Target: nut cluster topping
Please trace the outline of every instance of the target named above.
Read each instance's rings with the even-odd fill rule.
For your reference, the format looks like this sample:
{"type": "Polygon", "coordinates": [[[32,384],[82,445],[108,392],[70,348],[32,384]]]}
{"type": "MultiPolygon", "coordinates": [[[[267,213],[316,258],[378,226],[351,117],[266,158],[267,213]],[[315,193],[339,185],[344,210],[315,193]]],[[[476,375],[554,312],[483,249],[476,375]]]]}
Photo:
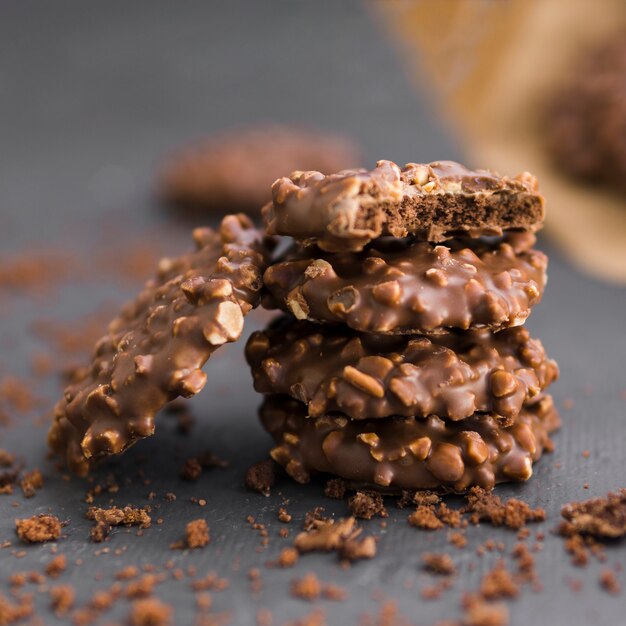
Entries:
{"type": "Polygon", "coordinates": [[[310,416],[319,417],[336,410],[355,420],[395,416],[426,417],[433,414],[452,421],[462,420],[478,412],[492,412],[504,424],[511,424],[524,405],[546,388],[558,375],[557,365],[547,357],[540,342],[532,338],[524,327],[511,328],[494,334],[486,330],[429,337],[358,334],[339,327],[326,327],[282,318],[269,329],[253,333],[245,349],[257,391],[267,394],[286,394],[306,404],[310,416]]]}
{"type": "Polygon", "coordinates": [[[350,420],[340,415],[331,414],[313,419],[308,418],[305,405],[286,396],[267,396],[260,411],[261,421],[277,443],[270,453],[297,482],[308,482],[312,472],[330,473],[357,484],[368,483],[389,491],[405,489],[441,489],[460,492],[476,485],[490,490],[498,482],[510,480],[525,481],[532,475],[532,464],[539,459],[545,449],[552,449],[549,434],[560,424],[550,396],[542,396],[524,407],[512,426],[504,428],[493,414],[477,414],[458,422],[445,421],[434,415],[424,418],[389,418],[382,420],[350,420]]]}
{"type": "Polygon", "coordinates": [[[263,278],[268,292],[263,304],[269,308],[280,308],[297,318],[322,323],[344,323],[357,331],[396,334],[440,334],[452,329],[466,330],[480,328],[499,330],[524,323],[532,307],[540,301],[546,281],[547,257],[542,253],[532,249],[536,237],[529,233],[510,233],[501,241],[494,244],[469,240],[442,245],[402,240],[381,241],[361,253],[344,253],[326,254],[312,248],[304,249],[294,244],[279,262],[268,267],[263,278]]]}
{"type": "Polygon", "coordinates": [[[246,215],[226,216],[217,232],[204,228],[194,230],[195,252],[173,259],[163,259],[159,265],[157,277],[148,282],[135,301],[129,303],[109,326],[108,332],[96,345],[91,366],[83,372],[81,378],[65,389],[64,397],[55,407],[55,420],[49,434],[50,445],[58,452],[65,455],[69,466],[78,473],[86,473],[91,458],[121,452],[138,439],[153,434],[155,414],[164,404],[178,396],[189,397],[201,390],[207,379],[201,368],[213,352],[223,344],[237,340],[243,330],[243,317],[258,304],[267,255],[260,234],[246,215]]]}
{"type": "Polygon", "coordinates": [[[537,181],[527,172],[511,179],[486,170],[470,170],[452,160],[424,164],[409,163],[402,168],[390,161],[379,161],[373,170],[347,170],[327,176],[315,171],[295,171],[289,177],[279,178],[272,187],[273,200],[264,207],[263,211],[268,233],[291,236],[305,244],[316,243],[321,249],[329,251],[346,250],[357,251],[381,236],[405,237],[411,235],[421,240],[440,242],[462,233],[474,237],[500,234],[505,230],[516,229],[534,232],[542,226],[544,214],[544,200],[537,190],[537,181]]]}

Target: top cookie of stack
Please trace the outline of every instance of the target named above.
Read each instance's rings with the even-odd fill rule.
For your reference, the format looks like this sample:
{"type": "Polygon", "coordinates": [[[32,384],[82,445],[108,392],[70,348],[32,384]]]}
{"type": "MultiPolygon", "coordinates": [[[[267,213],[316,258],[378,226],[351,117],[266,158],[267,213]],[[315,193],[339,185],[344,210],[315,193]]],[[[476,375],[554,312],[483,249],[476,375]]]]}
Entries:
{"type": "Polygon", "coordinates": [[[438,334],[450,329],[488,328],[496,330],[521,324],[541,297],[546,280],[547,258],[533,248],[535,231],[542,227],[545,200],[538,194],[536,180],[528,173],[509,180],[485,170],[471,171],[453,161],[438,162],[427,165],[409,164],[402,169],[390,161],[380,161],[373,171],[356,170],[325,176],[317,172],[294,172],[291,177],[278,179],[273,186],[273,201],[262,209],[269,234],[289,235],[303,244],[291,246],[282,260],[268,269],[264,278],[269,294],[265,306],[289,311],[297,318],[320,322],[342,322],[356,330],[366,332],[413,334],[438,334]],[[485,241],[482,236],[500,236],[497,241],[485,241]]]}
{"type": "Polygon", "coordinates": [[[559,375],[556,364],[547,358],[540,343],[518,328],[541,298],[546,282],[547,257],[532,247],[544,218],[544,202],[533,176],[525,173],[512,179],[484,170],[472,171],[452,161],[400,166],[381,160],[373,170],[347,170],[326,176],[318,172],[296,172],[273,183],[273,201],[262,208],[268,235],[286,235],[296,240],[265,270],[263,305],[291,314],[250,337],[246,350],[257,390],[267,395],[260,418],[277,443],[271,454],[297,481],[306,482],[312,472],[332,473],[353,482],[392,490],[434,488],[461,491],[475,484],[489,488],[501,480],[527,480],[532,473],[532,465],[551,444],[548,435],[560,422],[545,388],[559,375]],[[392,342],[382,336],[398,335],[392,342]]]}

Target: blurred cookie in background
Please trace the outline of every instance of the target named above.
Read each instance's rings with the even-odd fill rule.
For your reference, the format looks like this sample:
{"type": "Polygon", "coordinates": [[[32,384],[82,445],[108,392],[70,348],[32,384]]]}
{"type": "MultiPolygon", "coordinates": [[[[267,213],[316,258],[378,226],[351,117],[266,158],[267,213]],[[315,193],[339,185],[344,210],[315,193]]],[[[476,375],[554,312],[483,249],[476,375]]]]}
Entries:
{"type": "Polygon", "coordinates": [[[342,135],[298,126],[268,124],[228,131],[184,148],[172,154],[161,170],[159,181],[160,193],[170,208],[187,217],[195,217],[211,212],[219,214],[237,211],[258,213],[263,205],[271,199],[271,186],[274,180],[295,170],[316,170],[326,173],[361,165],[363,159],[356,143],[342,135]]]}
{"type": "Polygon", "coordinates": [[[626,193],[626,30],[586,52],[572,66],[572,73],[563,83],[550,104],[546,119],[546,133],[549,147],[556,165],[573,177],[594,183],[605,184],[626,193]]]}

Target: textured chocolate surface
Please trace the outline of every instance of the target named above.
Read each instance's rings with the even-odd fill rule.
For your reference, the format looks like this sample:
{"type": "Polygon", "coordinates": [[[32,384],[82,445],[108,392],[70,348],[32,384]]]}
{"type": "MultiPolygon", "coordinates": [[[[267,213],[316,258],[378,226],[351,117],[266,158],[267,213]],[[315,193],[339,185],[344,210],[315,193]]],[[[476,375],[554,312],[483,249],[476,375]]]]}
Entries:
{"type": "Polygon", "coordinates": [[[526,172],[512,179],[484,170],[472,171],[455,162],[443,161],[426,164],[409,163],[403,168],[390,161],[379,161],[373,170],[348,170],[327,176],[315,171],[298,171],[276,181],[272,187],[273,200],[262,209],[269,234],[289,235],[307,244],[314,243],[326,251],[360,250],[371,241],[381,236],[405,237],[412,234],[416,239],[438,242],[463,234],[475,237],[482,235],[500,235],[503,230],[518,229],[534,232],[541,227],[544,216],[544,199],[538,192],[536,179],[526,172]]]}
{"type": "Polygon", "coordinates": [[[312,169],[328,173],[347,167],[356,167],[363,161],[356,146],[346,138],[331,134],[296,127],[275,124],[265,126],[261,125],[229,132],[185,149],[173,156],[162,172],[160,183],[164,197],[171,203],[189,211],[212,211],[220,213],[242,210],[258,213],[263,205],[271,199],[271,185],[277,178],[295,170],[312,169]]]}
{"type": "Polygon", "coordinates": [[[109,326],[108,333],[97,342],[90,367],[83,371],[79,380],[66,388],[63,399],[55,406],[55,419],[49,434],[49,443],[55,451],[64,455],[70,468],[81,475],[88,470],[89,460],[99,456],[120,453],[135,441],[154,432],[154,415],[164,404],[178,396],[189,397],[201,390],[206,381],[206,374],[200,369],[217,347],[240,338],[243,327],[243,318],[259,301],[265,256],[260,234],[244,214],[224,217],[218,232],[208,229],[195,229],[194,234],[197,251],[181,257],[161,260],[156,279],[149,281],[135,301],[129,303],[109,326]]]}
{"type": "Polygon", "coordinates": [[[617,35],[584,54],[572,68],[571,74],[554,97],[548,109],[545,122],[548,145],[554,159],[555,165],[575,178],[609,185],[626,193],[626,33],[623,29],[617,35]]]}
{"type": "Polygon", "coordinates": [[[539,459],[545,448],[551,448],[549,433],[559,427],[560,421],[550,396],[544,396],[524,408],[510,427],[502,427],[492,414],[477,414],[458,422],[447,422],[435,416],[424,418],[390,417],[385,419],[355,421],[336,414],[307,419],[306,405],[285,396],[268,396],[259,411],[262,423],[277,443],[270,453],[297,482],[308,482],[312,472],[330,473],[360,485],[371,485],[390,490],[411,489],[438,489],[461,492],[475,485],[489,489],[499,482],[528,480],[532,474],[532,464],[539,459]]]}
{"type": "Polygon", "coordinates": [[[305,248],[295,245],[283,256],[285,260],[268,267],[263,280],[270,293],[264,299],[264,306],[290,311],[296,318],[319,322],[342,322],[361,332],[419,334],[438,334],[449,329],[489,328],[495,330],[522,324],[541,298],[546,281],[547,258],[543,253],[531,249],[536,237],[529,233],[508,233],[503,241],[491,244],[480,240],[451,241],[448,245],[381,239],[361,253],[325,253],[313,248],[305,248]]]}
{"type": "Polygon", "coordinates": [[[546,357],[542,344],[531,337],[523,326],[493,334],[488,331],[474,331],[430,337],[358,334],[339,327],[321,327],[307,322],[293,322],[286,318],[281,318],[268,329],[251,335],[246,348],[246,356],[251,366],[256,390],[268,394],[286,394],[307,404],[311,417],[338,410],[353,419],[381,418],[394,415],[423,417],[433,414],[452,420],[461,420],[479,411],[496,413],[505,424],[519,413],[523,404],[545,389],[559,375],[556,363],[546,357]]]}

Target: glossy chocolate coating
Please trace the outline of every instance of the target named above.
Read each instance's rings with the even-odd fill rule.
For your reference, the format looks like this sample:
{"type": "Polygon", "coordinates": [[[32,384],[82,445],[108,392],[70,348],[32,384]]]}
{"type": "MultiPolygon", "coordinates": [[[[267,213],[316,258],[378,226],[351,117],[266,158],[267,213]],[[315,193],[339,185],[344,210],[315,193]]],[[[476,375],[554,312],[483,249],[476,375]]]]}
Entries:
{"type": "Polygon", "coordinates": [[[528,480],[532,474],[532,465],[551,444],[548,434],[560,426],[560,419],[550,396],[544,396],[524,407],[511,426],[503,428],[492,414],[477,414],[458,422],[447,422],[435,416],[424,418],[391,417],[384,419],[354,421],[337,414],[308,419],[305,404],[284,396],[267,396],[260,410],[261,422],[277,443],[270,454],[298,482],[307,483],[312,473],[321,472],[335,475],[358,485],[365,485],[388,491],[399,491],[403,489],[434,489],[461,492],[475,485],[489,489],[499,482],[528,480]]]}
{"type": "Polygon", "coordinates": [[[471,331],[430,337],[359,334],[340,327],[324,327],[283,317],[266,330],[252,334],[246,348],[246,355],[252,370],[256,391],[268,394],[286,394],[307,404],[310,416],[319,416],[338,410],[353,419],[381,418],[394,415],[423,417],[433,414],[452,420],[461,420],[477,412],[493,412],[505,422],[515,417],[523,405],[547,387],[558,375],[557,363],[547,358],[541,342],[531,338],[525,327],[515,327],[495,334],[488,331],[471,331]]]}
{"type": "Polygon", "coordinates": [[[441,245],[403,240],[380,240],[360,253],[325,253],[317,249],[293,245],[277,263],[272,264],[265,272],[264,281],[268,293],[263,300],[264,306],[290,312],[298,319],[320,322],[341,322],[358,331],[397,334],[440,334],[451,328],[464,330],[482,328],[495,330],[523,324],[533,306],[540,301],[546,281],[547,256],[532,248],[536,237],[529,233],[511,233],[495,243],[478,240],[462,240],[441,245]]]}
{"type": "Polygon", "coordinates": [[[445,161],[422,164],[409,163],[402,168],[390,161],[379,161],[373,170],[346,170],[326,176],[316,171],[297,171],[276,181],[272,187],[273,200],[262,209],[268,233],[291,236],[307,245],[315,243],[325,251],[357,251],[381,236],[405,237],[409,235],[424,241],[439,242],[461,235],[476,237],[484,235],[500,235],[505,230],[513,229],[534,232],[542,226],[544,215],[544,199],[538,192],[536,179],[527,172],[511,179],[486,170],[470,170],[457,162],[445,161]]]}
{"type": "Polygon", "coordinates": [[[245,215],[233,215],[223,218],[219,232],[204,228],[193,231],[197,251],[177,258],[160,260],[157,278],[148,282],[136,300],[128,304],[109,326],[108,333],[96,343],[91,366],[83,371],[80,379],[65,389],[64,397],[55,408],[55,419],[49,434],[49,443],[55,451],[65,456],[70,469],[82,474],[87,472],[91,458],[121,452],[138,439],[153,434],[155,414],[164,404],[178,396],[189,397],[201,390],[206,381],[206,375],[200,368],[217,348],[240,337],[243,327],[243,318],[259,301],[266,255],[261,236],[245,215]]]}

